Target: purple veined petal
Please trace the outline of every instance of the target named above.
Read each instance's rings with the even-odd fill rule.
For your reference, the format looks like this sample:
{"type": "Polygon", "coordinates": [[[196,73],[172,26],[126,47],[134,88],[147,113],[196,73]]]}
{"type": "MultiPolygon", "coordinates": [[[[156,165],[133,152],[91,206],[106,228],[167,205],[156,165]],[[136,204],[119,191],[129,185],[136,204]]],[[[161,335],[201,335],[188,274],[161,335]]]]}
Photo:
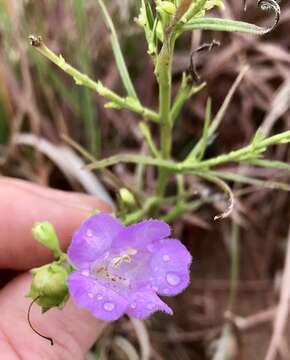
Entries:
{"type": "Polygon", "coordinates": [[[175,295],[183,291],[188,286],[190,281],[189,274],[189,268],[192,258],[185,246],[178,240],[172,239],[164,240],[159,242],[159,247],[155,249],[150,262],[150,272],[151,274],[150,279],[152,287],[156,290],[157,293],[168,296],[175,295]]]}
{"type": "Polygon", "coordinates": [[[97,318],[106,321],[113,321],[119,319],[125,312],[129,302],[122,296],[113,290],[102,285],[92,277],[84,276],[78,272],[74,272],[68,276],[68,282],[69,292],[76,304],[80,307],[88,310],[97,318]]]}
{"type": "Polygon", "coordinates": [[[126,313],[130,316],[140,319],[145,319],[153,313],[157,311],[162,311],[168,314],[172,315],[173,313],[172,309],[159,298],[155,293],[155,292],[147,288],[145,288],[131,294],[128,309],[127,307],[126,313]]]}
{"type": "Polygon", "coordinates": [[[98,257],[103,254],[106,250],[110,248],[114,238],[125,228],[119,220],[107,213],[101,213],[91,217],[85,221],[73,236],[71,245],[68,250],[68,256],[74,265],[80,268],[88,268],[90,263],[94,261],[98,257]]]}
{"type": "Polygon", "coordinates": [[[128,247],[140,249],[146,249],[150,244],[154,242],[165,238],[169,236],[171,231],[169,225],[162,221],[158,220],[151,219],[149,220],[145,220],[139,223],[128,226],[123,232],[119,234],[118,239],[118,243],[113,244],[114,248],[121,248],[128,247]]]}

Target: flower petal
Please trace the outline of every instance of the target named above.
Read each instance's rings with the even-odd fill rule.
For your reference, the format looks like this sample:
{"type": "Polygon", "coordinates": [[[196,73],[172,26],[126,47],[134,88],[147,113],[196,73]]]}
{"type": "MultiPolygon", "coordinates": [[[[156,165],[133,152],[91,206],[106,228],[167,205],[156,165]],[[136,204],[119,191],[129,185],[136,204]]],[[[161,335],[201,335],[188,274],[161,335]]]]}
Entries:
{"type": "Polygon", "coordinates": [[[172,309],[165,304],[155,293],[155,292],[149,289],[145,288],[133,293],[130,297],[130,302],[126,312],[128,315],[139,319],[145,319],[153,313],[157,311],[162,311],[171,315],[173,314],[172,309]]]}
{"type": "Polygon", "coordinates": [[[152,258],[150,262],[151,274],[151,284],[157,293],[164,295],[176,295],[185,289],[188,285],[190,280],[189,275],[189,268],[192,258],[185,246],[178,240],[172,239],[164,240],[159,242],[159,247],[155,246],[154,253],[152,254],[152,258]]]}
{"type": "Polygon", "coordinates": [[[107,321],[111,321],[116,320],[123,315],[129,302],[122,296],[113,290],[102,285],[92,277],[85,276],[78,272],[74,272],[68,276],[68,285],[70,294],[75,302],[77,304],[82,308],[88,309],[96,318],[107,321]]]}
{"type": "Polygon", "coordinates": [[[143,249],[151,243],[155,241],[163,239],[169,236],[171,231],[169,225],[162,221],[150,219],[151,220],[145,220],[139,223],[128,226],[123,232],[119,234],[118,243],[112,245],[117,248],[122,248],[127,247],[134,248],[143,249]]]}
{"type": "Polygon", "coordinates": [[[68,255],[73,264],[80,268],[87,268],[91,262],[104,253],[111,245],[113,240],[125,227],[116,219],[112,216],[106,213],[101,213],[91,217],[83,223],[73,236],[71,245],[68,250],[68,255]]]}

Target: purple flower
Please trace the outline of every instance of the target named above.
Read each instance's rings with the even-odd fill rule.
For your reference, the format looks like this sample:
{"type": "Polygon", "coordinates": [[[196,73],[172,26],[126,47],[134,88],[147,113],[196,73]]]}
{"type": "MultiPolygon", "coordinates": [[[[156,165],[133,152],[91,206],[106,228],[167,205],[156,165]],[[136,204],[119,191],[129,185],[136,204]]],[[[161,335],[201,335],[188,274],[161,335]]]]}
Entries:
{"type": "Polygon", "coordinates": [[[178,294],[189,285],[189,268],[191,261],[191,255],[179,240],[169,239],[170,227],[164,222],[157,220],[147,220],[126,227],[117,219],[106,213],[101,213],[86,220],[74,235],[67,255],[78,270],[69,275],[68,284],[70,293],[75,302],[81,307],[90,310],[97,318],[110,321],[118,319],[125,313],[135,318],[144,319],[157,310],[172,314],[172,310],[159,298],[157,294],[168,296],[178,294]]]}

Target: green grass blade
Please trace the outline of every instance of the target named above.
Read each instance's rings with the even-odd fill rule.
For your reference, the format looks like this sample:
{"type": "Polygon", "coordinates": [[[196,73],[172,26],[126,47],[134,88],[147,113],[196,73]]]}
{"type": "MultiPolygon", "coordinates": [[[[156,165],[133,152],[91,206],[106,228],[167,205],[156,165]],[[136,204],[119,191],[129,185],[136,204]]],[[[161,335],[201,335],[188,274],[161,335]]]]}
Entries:
{"type": "Polygon", "coordinates": [[[118,69],[123,83],[126,89],[129,96],[134,98],[138,98],[133,85],[123,56],[120,45],[114,25],[106,7],[102,0],[97,0],[102,11],[103,17],[108,28],[110,32],[110,37],[112,48],[118,69]]]}
{"type": "MultiPolygon", "coordinates": [[[[101,139],[100,128],[97,124],[97,115],[96,108],[94,104],[93,97],[90,91],[86,88],[78,89],[80,106],[81,111],[81,115],[84,121],[86,129],[86,137],[89,144],[90,152],[96,156],[99,154],[101,145],[101,139]]],[[[79,49],[77,53],[79,62],[80,70],[90,75],[91,64],[88,50],[86,44],[87,35],[85,1],[83,0],[74,0],[74,9],[75,17],[78,28],[80,39],[79,44],[79,49]]]]}

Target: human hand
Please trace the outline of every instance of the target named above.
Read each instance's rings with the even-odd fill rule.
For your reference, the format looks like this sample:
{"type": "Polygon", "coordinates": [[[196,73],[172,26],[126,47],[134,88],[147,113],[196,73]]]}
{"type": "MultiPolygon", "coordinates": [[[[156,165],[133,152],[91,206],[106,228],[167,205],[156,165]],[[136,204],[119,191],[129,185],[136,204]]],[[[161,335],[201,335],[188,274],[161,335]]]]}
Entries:
{"type": "Polygon", "coordinates": [[[27,313],[31,300],[25,297],[29,290],[31,281],[31,276],[27,270],[45,264],[52,260],[52,256],[49,250],[44,247],[32,238],[31,231],[34,222],[47,220],[55,226],[58,235],[64,250],[70,242],[72,233],[90,213],[94,209],[109,211],[109,207],[104,203],[84,194],[70,193],[45,188],[15,179],[0,178],[0,265],[1,273],[0,307],[1,311],[0,324],[0,349],[1,359],[6,360],[20,359],[27,360],[64,360],[68,359],[83,360],[85,355],[102,331],[106,324],[92,317],[89,313],[77,308],[70,299],[63,310],[53,309],[42,315],[40,309],[36,304],[32,309],[31,320],[34,326],[38,331],[54,340],[54,346],[35,334],[29,327],[27,313]],[[7,283],[4,269],[9,269],[20,273],[7,283]]]}

